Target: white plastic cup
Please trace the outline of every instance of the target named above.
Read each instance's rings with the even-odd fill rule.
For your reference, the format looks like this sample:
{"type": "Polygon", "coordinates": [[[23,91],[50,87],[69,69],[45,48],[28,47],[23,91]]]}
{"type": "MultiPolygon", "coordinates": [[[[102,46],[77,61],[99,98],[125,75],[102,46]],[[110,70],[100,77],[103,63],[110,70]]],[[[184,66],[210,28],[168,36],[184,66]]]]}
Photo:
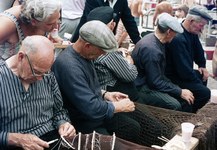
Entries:
{"type": "Polygon", "coordinates": [[[217,90],[211,90],[211,102],[216,103],[217,103],[217,90]]]}
{"type": "Polygon", "coordinates": [[[54,29],[51,31],[51,35],[53,39],[54,38],[58,37],[58,29],[54,29]]]}
{"type": "Polygon", "coordinates": [[[182,130],[182,141],[185,142],[190,142],[192,135],[195,125],[194,125],[191,123],[186,122],[181,124],[182,130]]]}

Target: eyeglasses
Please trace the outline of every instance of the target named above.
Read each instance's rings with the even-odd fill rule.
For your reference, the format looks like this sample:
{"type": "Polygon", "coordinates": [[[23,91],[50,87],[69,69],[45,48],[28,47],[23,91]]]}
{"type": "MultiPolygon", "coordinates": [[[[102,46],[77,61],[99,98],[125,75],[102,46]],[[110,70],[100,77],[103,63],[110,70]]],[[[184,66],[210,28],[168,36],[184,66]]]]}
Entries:
{"type": "Polygon", "coordinates": [[[49,76],[54,74],[54,72],[50,71],[49,73],[45,73],[42,75],[35,74],[34,70],[29,59],[28,55],[25,53],[25,54],[27,58],[31,69],[33,74],[33,76],[38,77],[45,76],[49,76]]]}

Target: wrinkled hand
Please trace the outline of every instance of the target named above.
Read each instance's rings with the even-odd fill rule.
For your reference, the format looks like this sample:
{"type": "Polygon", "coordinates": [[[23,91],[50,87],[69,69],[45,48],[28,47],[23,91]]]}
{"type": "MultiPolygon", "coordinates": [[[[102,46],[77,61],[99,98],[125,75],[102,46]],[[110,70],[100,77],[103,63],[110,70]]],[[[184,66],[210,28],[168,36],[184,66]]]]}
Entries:
{"type": "Polygon", "coordinates": [[[182,89],[181,98],[187,101],[189,105],[194,104],[194,97],[192,92],[187,89],[182,89]]]}
{"type": "Polygon", "coordinates": [[[30,134],[11,133],[9,133],[8,144],[10,146],[15,146],[20,147],[25,150],[44,150],[44,148],[49,148],[49,146],[46,142],[42,140],[38,137],[34,135],[30,134]]]}
{"type": "Polygon", "coordinates": [[[115,102],[125,98],[128,98],[128,95],[118,92],[107,92],[104,97],[104,99],[112,102],[115,102]]]}
{"type": "Polygon", "coordinates": [[[59,135],[65,136],[69,136],[76,135],[76,131],[75,128],[69,123],[67,122],[59,126],[59,135]]]}
{"type": "Polygon", "coordinates": [[[128,62],[129,63],[134,64],[134,62],[131,56],[129,55],[128,54],[125,58],[128,62]]]}
{"type": "Polygon", "coordinates": [[[209,75],[209,73],[207,69],[205,68],[200,67],[198,70],[199,70],[200,74],[204,74],[203,75],[202,81],[204,82],[208,79],[209,75]]]}
{"type": "Polygon", "coordinates": [[[131,99],[125,98],[127,99],[123,99],[119,101],[115,102],[113,102],[114,106],[115,106],[115,110],[114,113],[123,112],[131,112],[135,110],[135,106],[133,102],[131,101],[129,100],[131,99]]]}

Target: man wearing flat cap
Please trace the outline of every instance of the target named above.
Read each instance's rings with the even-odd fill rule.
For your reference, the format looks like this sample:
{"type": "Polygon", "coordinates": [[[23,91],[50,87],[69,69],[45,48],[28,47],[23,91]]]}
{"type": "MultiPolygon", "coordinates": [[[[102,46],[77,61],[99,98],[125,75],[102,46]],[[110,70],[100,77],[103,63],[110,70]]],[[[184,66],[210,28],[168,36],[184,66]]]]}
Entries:
{"type": "Polygon", "coordinates": [[[140,130],[140,125],[134,120],[121,113],[122,112],[129,112],[134,111],[135,107],[134,103],[129,99],[127,95],[117,92],[107,92],[101,89],[98,80],[96,72],[94,67],[93,60],[96,60],[100,55],[104,55],[108,52],[112,52],[117,50],[118,45],[113,33],[105,24],[99,21],[94,20],[86,23],[82,26],[79,32],[79,38],[74,45],[70,46],[63,51],[58,57],[54,63],[52,67],[53,71],[54,71],[62,93],[64,103],[64,107],[68,109],[72,123],[78,131],[84,134],[92,133],[94,131],[106,135],[110,133],[116,132],[116,135],[122,138],[127,137],[130,138],[137,136],[140,130]],[[114,119],[117,115],[121,119],[123,119],[120,124],[114,126],[114,119]],[[128,130],[131,131],[139,131],[130,134],[132,135],[126,135],[128,130]],[[122,132],[123,137],[118,134],[122,132]]]}
{"type": "Polygon", "coordinates": [[[195,98],[195,103],[192,105],[191,112],[195,112],[206,104],[210,97],[210,90],[206,87],[207,81],[209,74],[206,68],[206,61],[204,55],[204,51],[198,37],[198,34],[201,33],[208,21],[212,20],[212,17],[207,13],[207,9],[205,7],[197,5],[191,5],[185,21],[181,25],[185,31],[182,33],[178,33],[176,37],[168,44],[166,44],[166,60],[167,66],[166,64],[165,74],[171,81],[177,85],[182,88],[188,88],[193,94],[195,98]],[[193,70],[193,65],[195,62],[198,66],[198,70],[193,70]]]}
{"type": "Polygon", "coordinates": [[[165,43],[169,43],[178,33],[182,33],[183,29],[176,19],[167,13],[163,13],[158,16],[157,27],[154,33],[149,34],[143,37],[136,45],[132,53],[132,57],[136,66],[137,66],[138,74],[137,78],[135,79],[135,83],[137,87],[138,91],[143,92],[146,94],[154,96],[160,99],[162,101],[155,100],[155,104],[162,103],[161,107],[174,110],[185,110],[194,102],[194,98],[193,94],[189,90],[180,88],[176,85],[173,84],[170,80],[165,77],[164,72],[166,62],[165,57],[165,51],[164,49],[165,43]]]}

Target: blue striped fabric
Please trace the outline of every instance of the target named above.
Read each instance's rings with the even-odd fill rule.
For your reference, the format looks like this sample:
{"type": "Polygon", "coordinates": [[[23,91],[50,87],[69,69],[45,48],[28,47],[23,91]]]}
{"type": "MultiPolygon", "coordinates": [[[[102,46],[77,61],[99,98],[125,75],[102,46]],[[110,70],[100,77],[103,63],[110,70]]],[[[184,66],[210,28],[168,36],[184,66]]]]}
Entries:
{"type": "Polygon", "coordinates": [[[117,80],[119,80],[123,82],[131,82],[135,80],[138,74],[136,66],[132,64],[127,62],[127,61],[119,51],[118,51],[111,53],[107,53],[106,55],[102,55],[96,60],[94,62],[95,67],[100,85],[102,89],[106,90],[106,88],[108,85],[113,87],[115,84],[117,80]]]}
{"type": "Polygon", "coordinates": [[[13,133],[33,134],[37,136],[41,136],[48,132],[59,128],[59,124],[60,125],[66,122],[70,122],[68,115],[66,110],[62,108],[63,104],[61,95],[56,79],[54,75],[45,77],[44,76],[42,81],[37,81],[31,84],[30,85],[28,91],[26,92],[24,87],[19,78],[9,69],[4,61],[0,61],[0,149],[4,149],[8,148],[8,135],[10,132],[13,133]]]}

